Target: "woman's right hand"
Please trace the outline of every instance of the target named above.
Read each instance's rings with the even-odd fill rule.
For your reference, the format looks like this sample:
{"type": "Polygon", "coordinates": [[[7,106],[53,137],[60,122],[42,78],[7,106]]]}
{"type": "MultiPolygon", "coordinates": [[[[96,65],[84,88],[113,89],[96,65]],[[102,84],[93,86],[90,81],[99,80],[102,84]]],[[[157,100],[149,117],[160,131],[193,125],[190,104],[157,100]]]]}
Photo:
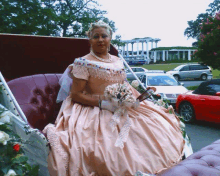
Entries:
{"type": "Polygon", "coordinates": [[[119,107],[118,102],[112,101],[114,102],[106,100],[102,100],[101,103],[101,109],[103,109],[113,112],[115,112],[118,107],[119,107]]]}

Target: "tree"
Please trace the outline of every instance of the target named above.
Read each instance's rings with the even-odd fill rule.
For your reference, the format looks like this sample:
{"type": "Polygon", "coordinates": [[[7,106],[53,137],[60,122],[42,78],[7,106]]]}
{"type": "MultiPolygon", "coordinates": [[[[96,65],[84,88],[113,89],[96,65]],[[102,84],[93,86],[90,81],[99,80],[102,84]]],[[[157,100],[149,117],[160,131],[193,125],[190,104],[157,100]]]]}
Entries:
{"type": "Polygon", "coordinates": [[[116,34],[115,39],[113,39],[111,43],[114,45],[119,49],[120,46],[125,46],[125,42],[122,42],[121,37],[121,35],[117,35],[116,34]]]}
{"type": "Polygon", "coordinates": [[[196,20],[194,22],[193,20],[189,21],[188,22],[188,26],[190,26],[186,28],[184,32],[184,35],[188,37],[189,39],[190,37],[198,40],[198,39],[200,35],[200,24],[204,21],[206,21],[209,16],[214,16],[216,12],[220,10],[220,0],[214,0],[214,2],[209,4],[209,9],[206,10],[206,13],[202,13],[198,15],[196,20]]]}
{"type": "MultiPolygon", "coordinates": [[[[99,20],[102,20],[110,24],[110,25],[113,29],[114,32],[115,30],[114,22],[103,16],[108,13],[105,11],[100,10],[99,7],[100,5],[94,0],[58,0],[54,5],[54,7],[56,15],[56,20],[59,27],[62,33],[62,36],[66,37],[67,36],[81,37],[85,37],[85,33],[89,28],[90,23],[92,23],[99,20]]],[[[43,1],[47,1],[49,0],[45,0],[43,1]]]]}
{"type": "Polygon", "coordinates": [[[194,53],[193,57],[199,59],[199,61],[212,67],[214,68],[212,69],[220,69],[220,11],[213,17],[208,17],[206,21],[203,22],[200,26],[200,36],[198,42],[198,50],[194,53]]]}
{"type": "Polygon", "coordinates": [[[107,22],[112,28],[115,32],[115,23],[104,16],[107,12],[99,9],[99,4],[94,0],[1,0],[0,5],[0,33],[26,34],[39,35],[44,35],[49,36],[49,35],[69,37],[86,37],[85,32],[88,30],[90,23],[100,20],[107,22]]]}

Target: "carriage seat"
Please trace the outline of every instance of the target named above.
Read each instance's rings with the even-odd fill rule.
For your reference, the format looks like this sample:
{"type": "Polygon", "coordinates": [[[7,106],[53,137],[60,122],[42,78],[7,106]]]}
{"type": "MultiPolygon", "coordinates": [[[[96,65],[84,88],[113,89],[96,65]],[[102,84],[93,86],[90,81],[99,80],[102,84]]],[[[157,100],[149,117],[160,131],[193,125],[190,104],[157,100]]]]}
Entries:
{"type": "Polygon", "coordinates": [[[179,164],[168,170],[161,175],[159,176],[215,176],[220,175],[220,140],[218,140],[191,155],[187,158],[179,163],[179,164]]]}
{"type": "MultiPolygon", "coordinates": [[[[27,76],[15,79],[8,82],[8,84],[18,103],[26,116],[29,123],[33,128],[37,128],[42,131],[45,126],[49,123],[54,123],[60,109],[62,103],[56,104],[56,98],[60,87],[58,82],[62,74],[36,74],[38,75],[27,76]]],[[[177,165],[160,174],[160,176],[213,176],[220,175],[220,139],[210,145],[203,148],[199,151],[193,154],[181,162],[177,165]]]]}
{"type": "Polygon", "coordinates": [[[54,123],[60,109],[62,102],[57,104],[56,101],[57,95],[60,88],[59,81],[62,74],[39,74],[17,78],[7,82],[8,85],[25,115],[29,123],[32,128],[36,128],[42,131],[48,123],[54,123]]]}

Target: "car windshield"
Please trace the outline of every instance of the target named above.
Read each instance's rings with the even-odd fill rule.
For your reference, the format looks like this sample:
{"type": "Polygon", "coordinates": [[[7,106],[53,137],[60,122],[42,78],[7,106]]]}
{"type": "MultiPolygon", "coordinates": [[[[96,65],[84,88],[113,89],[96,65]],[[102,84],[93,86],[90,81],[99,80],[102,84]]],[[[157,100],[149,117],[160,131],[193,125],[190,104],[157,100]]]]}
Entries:
{"type": "Polygon", "coordinates": [[[161,75],[157,76],[156,75],[154,76],[147,76],[147,80],[148,86],[179,86],[180,84],[173,78],[169,76],[165,75],[161,75]]]}
{"type": "Polygon", "coordinates": [[[179,65],[181,66],[178,66],[172,70],[177,71],[178,71],[185,65],[179,65]]]}

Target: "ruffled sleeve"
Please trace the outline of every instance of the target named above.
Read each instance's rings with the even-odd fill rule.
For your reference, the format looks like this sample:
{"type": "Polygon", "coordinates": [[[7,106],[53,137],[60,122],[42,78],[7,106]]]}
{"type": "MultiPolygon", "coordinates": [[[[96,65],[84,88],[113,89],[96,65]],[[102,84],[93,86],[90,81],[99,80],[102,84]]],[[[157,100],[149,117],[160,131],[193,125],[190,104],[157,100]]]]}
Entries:
{"type": "Polygon", "coordinates": [[[69,65],[70,70],[71,69],[70,73],[69,73],[71,77],[73,76],[79,79],[81,79],[88,80],[89,76],[88,68],[87,68],[86,64],[82,63],[82,61],[80,61],[77,59],[76,59],[73,64],[69,65]]]}

